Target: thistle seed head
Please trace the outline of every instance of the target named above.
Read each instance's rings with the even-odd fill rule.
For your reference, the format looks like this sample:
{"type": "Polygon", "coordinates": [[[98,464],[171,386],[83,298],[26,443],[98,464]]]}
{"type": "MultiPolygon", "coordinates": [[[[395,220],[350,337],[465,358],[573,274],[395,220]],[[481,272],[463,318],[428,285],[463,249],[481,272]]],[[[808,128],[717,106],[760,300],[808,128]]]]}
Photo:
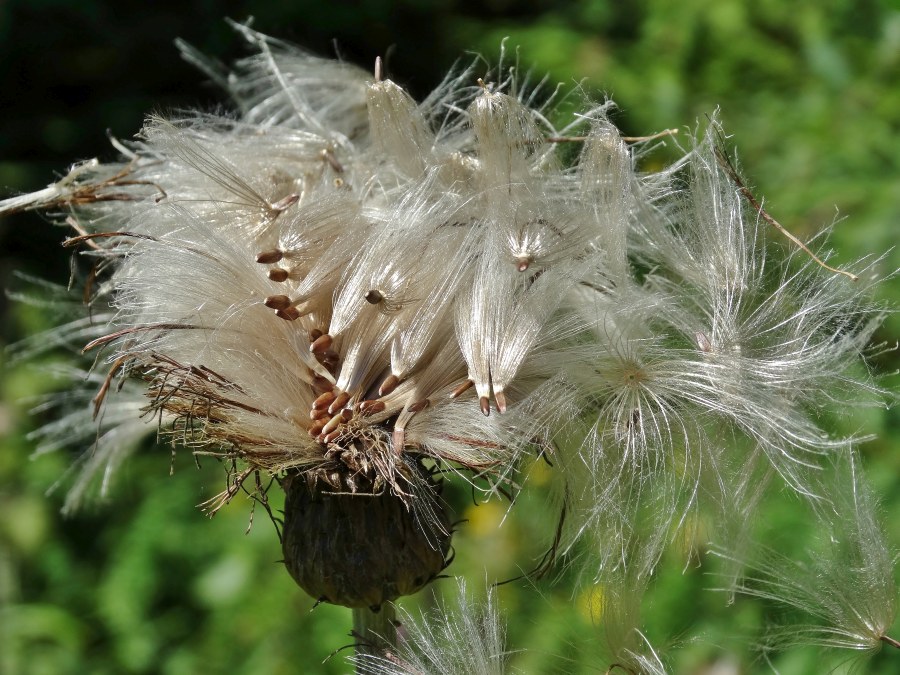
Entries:
{"type": "MultiPolygon", "coordinates": [[[[539,94],[521,87],[514,72],[477,73],[478,63],[452,74],[420,104],[384,75],[307,55],[241,26],[237,28],[259,52],[219,80],[235,103],[235,116],[187,112],[169,119],[151,117],[117,163],[85,162],[45,190],[0,202],[0,212],[37,209],[66,212],[72,240],[97,267],[94,324],[82,319],[62,327],[52,340],[85,340],[108,371],[87,380],[99,389],[88,412],[107,425],[127,411],[195,452],[218,456],[235,469],[215,508],[230,500],[249,476],[266,472],[280,478],[288,494],[284,547],[290,573],[316,598],[369,608],[419,588],[443,569],[451,532],[431,471],[449,469],[489,493],[517,489],[522,459],[541,453],[555,464],[565,521],[556,542],[565,551],[582,539],[594,554],[578,557],[590,582],[623,570],[642,580],[703,498],[716,508],[747,488],[743,448],[762,455],[785,485],[816,500],[823,496],[813,474],[854,439],[830,437],[818,424],[825,411],[883,393],[858,362],[882,315],[865,296],[875,279],[874,262],[855,265],[855,285],[798,255],[774,256],[760,227],[773,221],[747,190],[724,151],[717,120],[672,167],[649,175],[638,170],[634,148],[607,119],[611,104],[588,105],[569,123],[556,124],[539,94]],[[558,147],[573,141],[582,145],[575,161],[565,164],[558,147]],[[119,393],[112,384],[116,378],[131,380],[119,393]]],[[[134,424],[127,434],[102,432],[77,493],[128,453],[134,424]]]]}

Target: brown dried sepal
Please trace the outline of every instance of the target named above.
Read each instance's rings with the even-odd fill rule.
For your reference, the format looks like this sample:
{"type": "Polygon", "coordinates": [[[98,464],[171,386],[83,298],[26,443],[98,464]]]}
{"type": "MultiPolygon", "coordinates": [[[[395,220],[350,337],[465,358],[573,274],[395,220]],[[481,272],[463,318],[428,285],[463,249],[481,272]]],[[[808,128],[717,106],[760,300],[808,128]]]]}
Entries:
{"type": "MultiPolygon", "coordinates": [[[[326,483],[295,474],[281,480],[286,493],[282,544],[285,565],[297,584],[310,595],[318,600],[353,608],[369,608],[376,612],[382,604],[416,592],[439,575],[446,566],[451,539],[449,520],[437,497],[431,503],[438,522],[426,533],[408,503],[383,486],[375,495],[370,482],[360,485],[360,475],[355,477],[356,495],[343,487],[339,491],[326,483]]],[[[421,470],[422,477],[436,491],[434,481],[421,470]]]]}

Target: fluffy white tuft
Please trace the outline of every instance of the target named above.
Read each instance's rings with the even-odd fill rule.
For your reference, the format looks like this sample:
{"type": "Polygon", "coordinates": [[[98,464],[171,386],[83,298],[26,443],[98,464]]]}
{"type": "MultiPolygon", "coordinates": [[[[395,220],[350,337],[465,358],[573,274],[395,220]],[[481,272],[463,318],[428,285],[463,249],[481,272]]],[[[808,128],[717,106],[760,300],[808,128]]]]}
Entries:
{"type": "Polygon", "coordinates": [[[418,618],[400,609],[400,618],[404,635],[395,653],[379,655],[361,654],[353,658],[358,673],[370,675],[503,675],[513,672],[506,668],[507,657],[504,629],[497,607],[496,591],[490,587],[484,600],[476,601],[468,591],[464,581],[458,580],[456,605],[448,602],[418,618]]]}

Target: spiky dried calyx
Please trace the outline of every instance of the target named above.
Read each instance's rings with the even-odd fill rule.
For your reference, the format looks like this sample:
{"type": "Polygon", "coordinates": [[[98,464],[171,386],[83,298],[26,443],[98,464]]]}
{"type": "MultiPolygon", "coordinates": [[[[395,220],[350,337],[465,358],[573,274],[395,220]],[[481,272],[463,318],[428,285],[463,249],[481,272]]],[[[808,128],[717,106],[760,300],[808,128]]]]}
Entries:
{"type": "MultiPolygon", "coordinates": [[[[318,600],[354,608],[367,608],[377,611],[383,603],[414,593],[435,578],[448,565],[451,535],[448,515],[438,500],[432,499],[427,529],[423,529],[423,520],[406,500],[383,487],[379,490],[372,481],[356,475],[354,482],[355,492],[341,489],[332,483],[345,483],[350,474],[346,468],[338,468],[328,480],[317,480],[309,474],[292,474],[281,481],[286,495],[282,543],[285,565],[293,578],[302,589],[318,600]]],[[[422,468],[415,466],[412,470],[425,480],[433,498],[438,486],[422,468]]]]}

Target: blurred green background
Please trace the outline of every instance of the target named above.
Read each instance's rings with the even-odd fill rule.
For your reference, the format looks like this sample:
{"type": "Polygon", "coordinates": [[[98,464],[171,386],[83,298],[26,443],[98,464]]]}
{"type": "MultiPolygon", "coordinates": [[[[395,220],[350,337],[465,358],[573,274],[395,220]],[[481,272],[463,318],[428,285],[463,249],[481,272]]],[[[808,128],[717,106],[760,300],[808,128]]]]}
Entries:
{"type": "MultiPolygon", "coordinates": [[[[839,262],[886,251],[897,243],[900,213],[900,6],[887,0],[556,1],[366,0],[357,3],[200,1],[127,3],[57,0],[6,0],[0,4],[0,184],[3,196],[41,188],[77,159],[115,157],[105,134],[128,138],[139,129],[144,113],[188,106],[213,108],[225,98],[179,57],[171,41],[178,36],[226,62],[246,53],[241,40],[221,19],[255,17],[255,28],[323,54],[335,54],[365,66],[383,54],[389,75],[422,97],[467,49],[493,58],[503,37],[538,72],[618,101],[617,124],[630,136],[691,126],[718,107],[749,181],[775,218],[804,238],[837,220],[833,240],[839,262]]],[[[78,452],[31,457],[35,442],[26,437],[43,419],[29,414],[28,400],[59,385],[41,367],[68,357],[52,353],[40,364],[11,363],[2,351],[0,391],[0,671],[3,675],[89,673],[347,673],[340,648],[349,644],[349,610],[313,604],[283,572],[275,530],[260,511],[248,536],[249,502],[238,500],[209,521],[194,507],[222,489],[223,469],[208,461],[198,471],[186,453],[177,455],[171,477],[169,451],[149,446],[121,471],[109,502],[67,520],[58,516],[63,491],[49,492],[78,452]]],[[[770,672],[748,645],[774,608],[744,599],[729,608],[700,569],[673,557],[661,567],[645,607],[644,630],[675,673],[706,673],[717,664],[737,673],[770,672]]],[[[500,588],[515,667],[524,673],[601,673],[606,670],[589,592],[574,596],[565,573],[556,585],[515,583],[500,588]]],[[[530,491],[498,530],[507,505],[492,502],[474,509],[467,493],[454,495],[461,516],[470,520],[456,537],[458,556],[449,573],[468,574],[472,583],[508,578],[535,562],[555,524],[539,487],[547,477],[536,466],[530,491]]],[[[15,289],[17,270],[66,283],[69,261],[58,244],[62,233],[32,213],[0,221],[0,286],[15,289]]],[[[861,424],[879,437],[861,449],[884,508],[887,539],[900,545],[900,417],[893,411],[875,411],[836,422],[846,432],[861,424]]],[[[798,550],[811,533],[803,506],[778,497],[765,509],[758,536],[798,550]]],[[[0,298],[0,348],[53,324],[53,315],[0,298]]],[[[823,653],[809,649],[776,656],[772,662],[783,675],[826,672],[823,653]]],[[[889,653],[866,663],[864,673],[900,672],[900,653],[889,653]]],[[[894,343],[900,333],[900,318],[892,316],[878,338],[894,343]]],[[[898,353],[887,353],[873,364],[884,373],[900,368],[898,353]]],[[[880,288],[884,301],[900,301],[900,284],[890,279],[880,288]]],[[[884,273],[900,267],[896,249],[883,262],[884,273]]],[[[666,161],[664,150],[649,161],[666,161]]]]}

